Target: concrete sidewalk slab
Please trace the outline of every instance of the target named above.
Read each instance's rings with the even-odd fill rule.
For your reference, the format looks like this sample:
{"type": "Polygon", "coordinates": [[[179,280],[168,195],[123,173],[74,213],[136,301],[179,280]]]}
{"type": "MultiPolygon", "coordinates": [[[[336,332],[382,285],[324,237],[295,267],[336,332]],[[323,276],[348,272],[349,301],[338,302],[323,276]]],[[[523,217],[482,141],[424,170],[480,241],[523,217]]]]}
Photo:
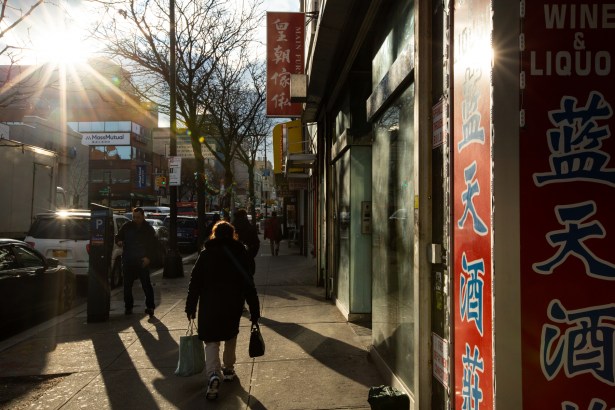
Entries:
{"type": "Polygon", "coordinates": [[[272,410],[313,409],[368,409],[367,398],[369,386],[384,384],[374,365],[368,361],[367,348],[371,340],[369,329],[350,326],[333,303],[324,297],[324,289],[315,286],[315,260],[291,253],[282,246],[280,256],[263,255],[256,258],[257,271],[255,277],[262,309],[261,330],[267,346],[265,355],[254,360],[247,355],[250,325],[248,311],[241,318],[237,347],[236,381],[222,383],[218,400],[210,402],[205,399],[205,374],[181,378],[174,374],[177,363],[179,338],[186,333],[188,322],[184,310],[191,268],[189,264],[184,266],[185,276],[178,278],[163,278],[160,270],[152,274],[157,307],[153,319],[144,314],[144,299],[138,281],[134,284],[135,308],[132,315],[124,316],[122,289],[112,291],[109,321],[87,324],[87,306],[81,306],[56,319],[0,344],[0,379],[38,375],[58,376],[54,382],[35,386],[6,403],[0,403],[0,407],[35,407],[57,409],[107,408],[120,409],[146,408],[171,409],[268,409],[272,410]]]}

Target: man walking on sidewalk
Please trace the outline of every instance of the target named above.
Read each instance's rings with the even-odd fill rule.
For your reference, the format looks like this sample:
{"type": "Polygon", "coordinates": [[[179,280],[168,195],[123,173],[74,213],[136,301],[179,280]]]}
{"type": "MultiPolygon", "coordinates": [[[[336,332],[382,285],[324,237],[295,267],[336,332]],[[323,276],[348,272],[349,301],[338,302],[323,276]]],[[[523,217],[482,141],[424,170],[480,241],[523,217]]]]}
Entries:
{"type": "Polygon", "coordinates": [[[155,308],[153,288],[150,279],[150,272],[149,267],[156,256],[157,248],[157,242],[154,229],[149,223],[145,221],[144,210],[138,207],[133,209],[132,216],[132,221],[126,222],[120,229],[115,238],[115,242],[121,247],[123,247],[122,258],[122,262],[124,289],[125,315],[132,314],[134,301],[132,291],[132,287],[135,279],[139,277],[145,296],[145,313],[153,317],[155,308]]]}
{"type": "Polygon", "coordinates": [[[282,236],[281,222],[277,217],[277,212],[273,211],[270,218],[265,221],[264,239],[270,239],[271,252],[272,256],[278,256],[279,252],[280,241],[282,236]]]}

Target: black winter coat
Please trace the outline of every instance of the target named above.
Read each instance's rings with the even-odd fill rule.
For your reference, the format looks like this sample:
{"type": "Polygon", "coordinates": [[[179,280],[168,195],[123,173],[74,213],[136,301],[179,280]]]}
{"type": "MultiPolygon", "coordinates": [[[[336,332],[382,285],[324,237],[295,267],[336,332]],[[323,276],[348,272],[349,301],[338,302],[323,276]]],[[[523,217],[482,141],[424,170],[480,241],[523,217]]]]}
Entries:
{"type": "Polygon", "coordinates": [[[242,218],[236,218],[233,223],[240,242],[241,242],[246,246],[249,255],[253,258],[257,257],[260,246],[260,240],[256,228],[250,222],[246,217],[242,218]]]}
{"type": "Polygon", "coordinates": [[[159,260],[157,241],[154,229],[146,220],[139,226],[133,221],[127,221],[120,229],[118,233],[115,237],[115,242],[124,241],[122,257],[122,263],[126,266],[141,266],[143,257],[147,257],[150,261],[150,266],[156,265],[159,260]]]}
{"type": "Polygon", "coordinates": [[[199,338],[206,342],[229,340],[237,335],[239,331],[239,323],[243,311],[244,301],[248,302],[252,321],[258,320],[260,316],[260,306],[256,289],[252,276],[248,273],[250,257],[242,244],[232,239],[216,238],[206,242],[204,249],[199,256],[192,271],[185,311],[189,314],[195,313],[198,301],[198,328],[199,338]]]}

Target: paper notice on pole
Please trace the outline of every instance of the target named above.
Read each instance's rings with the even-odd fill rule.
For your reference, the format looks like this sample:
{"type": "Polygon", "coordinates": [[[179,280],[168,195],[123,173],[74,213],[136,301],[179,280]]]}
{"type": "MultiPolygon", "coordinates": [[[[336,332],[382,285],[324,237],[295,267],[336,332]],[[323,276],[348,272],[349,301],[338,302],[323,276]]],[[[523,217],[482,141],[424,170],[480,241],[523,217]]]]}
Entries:
{"type": "Polygon", "coordinates": [[[182,158],[178,156],[173,157],[169,157],[168,161],[169,173],[169,186],[179,186],[181,183],[181,162],[182,158]]]}
{"type": "Polygon", "coordinates": [[[433,354],[432,361],[433,365],[432,372],[434,377],[441,382],[447,391],[449,387],[449,346],[447,340],[432,332],[432,340],[433,354]]]}

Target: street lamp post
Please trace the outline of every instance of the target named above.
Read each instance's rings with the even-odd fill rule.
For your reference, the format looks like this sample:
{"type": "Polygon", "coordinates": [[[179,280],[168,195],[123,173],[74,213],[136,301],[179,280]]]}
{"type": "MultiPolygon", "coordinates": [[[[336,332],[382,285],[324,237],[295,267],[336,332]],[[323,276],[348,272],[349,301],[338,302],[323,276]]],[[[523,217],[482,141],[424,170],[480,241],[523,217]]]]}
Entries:
{"type": "MultiPolygon", "coordinates": [[[[177,156],[176,124],[176,47],[175,24],[175,0],[170,0],[170,11],[169,15],[170,21],[170,28],[169,32],[170,38],[170,63],[169,67],[170,75],[169,83],[170,93],[170,155],[172,157],[177,156]]],[[[170,202],[169,248],[165,260],[163,273],[163,277],[183,277],[183,268],[182,259],[177,249],[177,185],[169,186],[170,190],[170,202]]]]}

